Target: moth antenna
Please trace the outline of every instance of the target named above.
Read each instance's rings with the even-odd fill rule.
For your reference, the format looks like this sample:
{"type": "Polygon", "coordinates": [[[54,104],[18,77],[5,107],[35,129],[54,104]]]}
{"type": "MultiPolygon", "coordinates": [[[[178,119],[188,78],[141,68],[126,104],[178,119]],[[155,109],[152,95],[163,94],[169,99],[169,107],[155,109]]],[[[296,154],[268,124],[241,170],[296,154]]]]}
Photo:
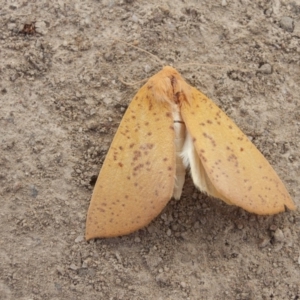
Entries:
{"type": "MultiPolygon", "coordinates": [[[[178,65],[178,69],[181,69],[187,66],[202,66],[216,68],[225,68],[234,69],[238,66],[229,65],[219,64],[210,64],[192,63],[186,63],[179,66],[178,65]]],[[[240,71],[244,72],[257,71],[257,68],[253,69],[241,69],[239,68],[240,71]]]]}
{"type": "Polygon", "coordinates": [[[124,81],[122,77],[117,78],[120,79],[118,80],[124,84],[124,85],[131,86],[142,83],[146,82],[147,80],[146,78],[142,80],[134,82],[128,82],[124,81]]]}
{"type": "Polygon", "coordinates": [[[165,65],[158,57],[150,52],[139,47],[126,42],[127,41],[120,40],[122,39],[116,39],[115,37],[115,40],[124,44],[126,44],[126,45],[136,49],[142,52],[146,53],[156,59],[156,63],[158,61],[160,63],[163,68],[165,65]]]}

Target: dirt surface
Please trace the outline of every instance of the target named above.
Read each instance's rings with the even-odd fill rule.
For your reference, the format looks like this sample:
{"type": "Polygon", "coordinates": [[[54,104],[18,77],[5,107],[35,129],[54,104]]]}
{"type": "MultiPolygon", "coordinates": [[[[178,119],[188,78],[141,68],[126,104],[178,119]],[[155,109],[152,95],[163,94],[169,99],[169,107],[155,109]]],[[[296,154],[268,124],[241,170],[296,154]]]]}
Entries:
{"type": "Polygon", "coordinates": [[[162,60],[163,64],[175,66],[188,82],[209,96],[231,117],[268,159],[285,184],[296,204],[300,207],[300,152],[300,1],[296,0],[143,1],[139,0],[77,1],[2,1],[0,3],[0,192],[1,197],[0,282],[0,299],[177,299],[300,299],[300,210],[273,216],[259,217],[201,194],[187,177],[183,195],[180,201],[171,200],[160,216],[144,229],[125,237],[85,242],[84,235],[86,214],[92,190],[91,182],[98,173],[113,136],[125,110],[141,84],[127,86],[119,80],[120,75],[125,81],[135,82],[149,77],[161,69],[161,64],[150,55],[115,40],[122,39],[152,53],[162,60]]]}

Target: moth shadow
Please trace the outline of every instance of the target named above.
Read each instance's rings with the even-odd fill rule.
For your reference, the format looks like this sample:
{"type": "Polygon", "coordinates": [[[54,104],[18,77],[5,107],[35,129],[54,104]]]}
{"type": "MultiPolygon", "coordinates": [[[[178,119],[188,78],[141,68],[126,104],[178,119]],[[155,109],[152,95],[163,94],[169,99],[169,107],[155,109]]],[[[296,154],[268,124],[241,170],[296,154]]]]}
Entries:
{"type": "Polygon", "coordinates": [[[283,214],[262,216],[250,213],[239,207],[233,205],[229,205],[218,199],[208,196],[197,189],[194,185],[191,178],[187,176],[181,200],[172,199],[168,204],[160,215],[145,229],[143,233],[166,232],[167,238],[174,237],[178,239],[192,239],[200,235],[205,238],[212,239],[222,236],[222,240],[230,235],[234,235],[243,241],[247,240],[251,235],[254,239],[258,244],[262,236],[269,236],[271,241],[272,235],[270,228],[275,225],[280,226],[285,218],[283,214]]]}

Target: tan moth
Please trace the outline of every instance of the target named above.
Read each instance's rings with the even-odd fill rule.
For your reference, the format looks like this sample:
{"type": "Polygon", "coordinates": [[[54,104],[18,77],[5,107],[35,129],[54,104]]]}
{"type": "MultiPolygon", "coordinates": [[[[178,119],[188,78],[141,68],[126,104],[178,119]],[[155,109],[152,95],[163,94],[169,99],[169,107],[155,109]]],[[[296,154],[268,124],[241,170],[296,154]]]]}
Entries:
{"type": "Polygon", "coordinates": [[[183,188],[186,169],[190,169],[193,182],[200,190],[229,204],[238,206],[250,212],[262,215],[280,213],[287,208],[294,210],[295,206],[285,187],[267,160],[228,116],[208,98],[195,88],[187,84],[178,72],[173,67],[165,67],[148,81],[137,93],[130,104],[115,135],[97,180],[88,211],[86,226],[86,239],[120,236],[133,232],[149,224],[163,209],[172,197],[179,199],[183,188]]]}

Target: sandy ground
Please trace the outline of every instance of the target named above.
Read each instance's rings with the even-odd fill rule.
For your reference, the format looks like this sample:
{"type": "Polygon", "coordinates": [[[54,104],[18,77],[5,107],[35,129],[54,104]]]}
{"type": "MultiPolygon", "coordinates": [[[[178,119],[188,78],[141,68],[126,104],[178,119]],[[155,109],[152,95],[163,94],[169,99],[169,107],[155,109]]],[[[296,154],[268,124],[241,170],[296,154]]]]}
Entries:
{"type": "Polygon", "coordinates": [[[144,1],[140,0],[70,1],[10,1],[0,0],[0,202],[1,207],[0,272],[0,299],[177,299],[300,299],[300,210],[274,216],[260,217],[201,194],[188,177],[181,201],[170,201],[163,213],[146,228],[125,237],[87,242],[84,239],[86,213],[93,188],[91,182],[97,176],[110,143],[125,110],[141,84],[129,86],[122,83],[119,77],[131,83],[150,77],[162,67],[152,56],[113,39],[122,39],[154,54],[166,65],[174,65],[189,83],[208,95],[231,117],[265,155],[284,182],[296,204],[300,207],[300,155],[299,151],[300,113],[300,0],[144,1]],[[24,34],[24,25],[35,21],[36,33],[24,34]]]}

